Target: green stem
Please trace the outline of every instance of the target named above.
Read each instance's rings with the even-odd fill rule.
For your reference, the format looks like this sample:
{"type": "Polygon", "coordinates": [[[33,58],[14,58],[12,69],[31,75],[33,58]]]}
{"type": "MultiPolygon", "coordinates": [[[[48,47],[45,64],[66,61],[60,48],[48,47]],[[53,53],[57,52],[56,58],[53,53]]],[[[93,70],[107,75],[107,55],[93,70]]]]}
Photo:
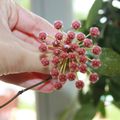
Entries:
{"type": "Polygon", "coordinates": [[[90,36],[90,35],[89,33],[86,37],[86,38],[90,36]]]}
{"type": "Polygon", "coordinates": [[[47,35],[47,37],[54,40],[55,38],[53,36],[47,35]]]}
{"type": "Polygon", "coordinates": [[[63,70],[63,74],[65,74],[67,64],[68,58],[65,62],[63,70]]]}

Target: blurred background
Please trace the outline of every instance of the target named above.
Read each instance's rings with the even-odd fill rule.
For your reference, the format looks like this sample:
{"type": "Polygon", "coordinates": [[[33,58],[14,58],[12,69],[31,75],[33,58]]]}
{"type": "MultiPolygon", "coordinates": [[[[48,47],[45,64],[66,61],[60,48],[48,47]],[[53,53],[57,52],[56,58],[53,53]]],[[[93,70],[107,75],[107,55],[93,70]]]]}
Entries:
{"type": "MultiPolygon", "coordinates": [[[[34,91],[30,90],[23,94],[19,97],[13,102],[0,111],[0,120],[27,120],[25,119],[34,120],[120,120],[120,109],[119,111],[120,105],[120,75],[116,73],[113,68],[112,73],[113,74],[109,74],[109,70],[103,71],[106,74],[101,74],[101,79],[97,84],[93,86],[89,86],[89,90],[85,92],[76,90],[72,83],[67,84],[62,90],[49,94],[35,93],[34,91]]],[[[114,54],[114,59],[120,59],[120,12],[120,0],[15,0],[20,4],[27,9],[32,11],[37,14],[43,17],[52,23],[58,19],[62,20],[64,24],[64,29],[65,31],[69,29],[71,24],[72,20],[76,19],[81,20],[83,27],[79,30],[86,33],[91,26],[98,26],[101,31],[101,35],[100,39],[98,43],[100,46],[109,48],[113,50],[110,54],[114,54]],[[116,53],[118,57],[115,57],[116,53]]],[[[22,89],[21,87],[15,86],[1,82],[0,83],[0,104],[10,99],[18,91],[22,89]]],[[[117,61],[116,66],[112,65],[116,68],[119,63],[117,61]]],[[[110,56],[102,56],[106,58],[110,56]]],[[[112,64],[112,60],[110,57],[111,61],[110,65],[112,64]]],[[[84,78],[87,79],[87,77],[83,75],[84,78]]],[[[118,61],[120,60],[115,60],[118,61]]]]}

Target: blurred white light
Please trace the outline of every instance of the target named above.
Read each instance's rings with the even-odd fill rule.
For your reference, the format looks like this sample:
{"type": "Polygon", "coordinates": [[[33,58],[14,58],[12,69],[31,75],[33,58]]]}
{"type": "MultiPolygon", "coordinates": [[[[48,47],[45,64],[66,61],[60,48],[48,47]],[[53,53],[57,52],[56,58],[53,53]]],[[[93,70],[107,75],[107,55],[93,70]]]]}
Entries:
{"type": "Polygon", "coordinates": [[[113,97],[111,95],[107,95],[106,97],[106,101],[111,102],[113,101],[113,97]]]}
{"type": "Polygon", "coordinates": [[[34,91],[30,90],[26,92],[19,97],[19,99],[20,101],[30,105],[34,105],[35,101],[35,95],[34,91]]]}
{"type": "Polygon", "coordinates": [[[86,80],[87,76],[87,74],[84,74],[80,72],[77,72],[77,75],[79,80],[84,80],[82,81],[86,80]]]}
{"type": "Polygon", "coordinates": [[[120,1],[116,0],[113,0],[112,4],[114,8],[115,7],[119,9],[120,9],[120,1]]]}
{"type": "Polygon", "coordinates": [[[100,99],[101,101],[105,101],[105,96],[104,95],[100,97],[100,99]]]}
{"type": "Polygon", "coordinates": [[[110,0],[103,0],[103,2],[108,2],[110,0]]]}
{"type": "Polygon", "coordinates": [[[107,17],[103,17],[100,19],[100,23],[102,23],[102,24],[106,22],[107,21],[107,17]]]}
{"type": "Polygon", "coordinates": [[[104,10],[100,9],[99,11],[98,9],[98,14],[102,15],[103,13],[104,15],[104,10]]]}
{"type": "Polygon", "coordinates": [[[89,11],[93,4],[95,0],[73,0],[73,9],[74,13],[79,14],[79,13],[83,13],[83,15],[87,16],[89,11]]]}
{"type": "Polygon", "coordinates": [[[85,84],[83,91],[85,94],[89,89],[89,85],[90,83],[89,78],[87,74],[84,74],[80,72],[77,72],[78,80],[82,80],[85,84]]]}
{"type": "Polygon", "coordinates": [[[105,104],[107,106],[111,104],[113,100],[113,97],[111,95],[107,95],[106,97],[105,104]]]}

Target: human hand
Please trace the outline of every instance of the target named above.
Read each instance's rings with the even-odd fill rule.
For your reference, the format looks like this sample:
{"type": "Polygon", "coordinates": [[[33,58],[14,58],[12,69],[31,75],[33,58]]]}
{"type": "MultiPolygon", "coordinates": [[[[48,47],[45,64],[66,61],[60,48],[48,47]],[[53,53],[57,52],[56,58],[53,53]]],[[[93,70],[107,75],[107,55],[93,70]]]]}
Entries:
{"type": "MultiPolygon", "coordinates": [[[[6,82],[18,85],[25,87],[27,87],[41,81],[49,76],[48,74],[50,69],[50,66],[46,67],[43,67],[40,62],[40,58],[39,58],[41,54],[39,50],[38,49],[39,44],[36,40],[40,32],[40,31],[44,31],[51,35],[54,35],[57,31],[54,27],[45,20],[42,18],[24,9],[18,5],[12,0],[1,0],[0,3],[0,54],[0,79],[6,82]]],[[[39,88],[41,92],[49,92],[53,91],[54,88],[51,82],[47,82],[39,88]]],[[[49,53],[47,53],[48,55],[49,57],[49,53]]]]}

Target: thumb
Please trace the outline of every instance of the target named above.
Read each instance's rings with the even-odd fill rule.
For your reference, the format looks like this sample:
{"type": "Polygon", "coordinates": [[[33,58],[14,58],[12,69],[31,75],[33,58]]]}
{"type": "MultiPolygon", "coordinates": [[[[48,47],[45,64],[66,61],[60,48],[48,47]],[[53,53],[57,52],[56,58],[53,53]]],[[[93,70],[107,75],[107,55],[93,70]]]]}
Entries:
{"type": "MultiPolygon", "coordinates": [[[[43,56],[43,54],[42,53],[27,51],[29,50],[24,50],[26,51],[22,51],[24,52],[24,57],[25,55],[24,60],[23,67],[21,69],[22,72],[38,72],[46,74],[50,74],[49,73],[51,66],[50,65],[46,66],[43,66],[41,62],[40,61],[41,56],[43,56]]],[[[49,56],[51,55],[47,55],[47,53],[46,52],[46,55],[49,56]]],[[[51,57],[47,58],[50,59],[50,58],[51,57]]]]}
{"type": "Polygon", "coordinates": [[[31,72],[37,72],[44,73],[48,74],[49,72],[49,66],[45,67],[41,64],[40,59],[41,53],[39,52],[34,52],[24,48],[18,44],[19,43],[12,41],[14,42],[8,43],[0,42],[0,67],[1,65],[0,70],[0,75],[5,75],[18,73],[31,72]]]}

